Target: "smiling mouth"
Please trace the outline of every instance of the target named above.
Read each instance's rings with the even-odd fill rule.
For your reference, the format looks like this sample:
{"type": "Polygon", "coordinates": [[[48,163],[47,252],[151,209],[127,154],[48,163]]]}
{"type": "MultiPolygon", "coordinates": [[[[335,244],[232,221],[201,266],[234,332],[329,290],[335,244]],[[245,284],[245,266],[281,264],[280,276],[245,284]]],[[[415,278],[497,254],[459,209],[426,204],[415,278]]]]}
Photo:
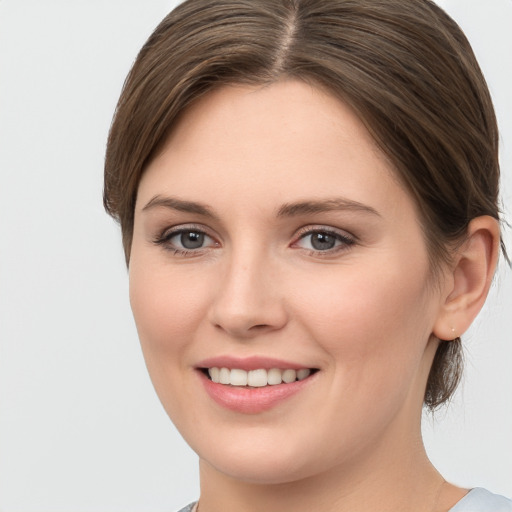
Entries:
{"type": "Polygon", "coordinates": [[[304,380],[319,370],[315,369],[304,368],[296,369],[288,369],[282,370],[278,368],[249,370],[212,367],[213,368],[204,368],[200,370],[214,383],[237,387],[256,388],[260,388],[268,386],[274,386],[282,384],[290,384],[294,382],[304,380]]]}

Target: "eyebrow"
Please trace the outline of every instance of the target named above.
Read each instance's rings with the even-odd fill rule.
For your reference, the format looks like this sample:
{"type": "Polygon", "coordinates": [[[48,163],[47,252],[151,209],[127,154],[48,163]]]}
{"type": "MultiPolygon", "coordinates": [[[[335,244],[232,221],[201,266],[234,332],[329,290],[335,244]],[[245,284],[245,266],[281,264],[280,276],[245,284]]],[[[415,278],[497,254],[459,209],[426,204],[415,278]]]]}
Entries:
{"type": "Polygon", "coordinates": [[[315,200],[284,204],[278,211],[278,217],[290,217],[308,214],[313,214],[331,211],[353,211],[367,213],[380,217],[382,216],[373,207],[355,201],[344,198],[333,198],[331,199],[317,201],[315,200]]]}
{"type": "Polygon", "coordinates": [[[217,220],[217,216],[214,214],[209,206],[196,202],[183,200],[173,197],[165,197],[158,195],[152,198],[142,209],[142,211],[147,211],[158,207],[162,207],[188,213],[196,214],[217,220]]]}
{"type": "MultiPolygon", "coordinates": [[[[343,198],[332,198],[325,200],[310,200],[284,204],[279,209],[277,213],[277,217],[290,217],[334,211],[354,211],[366,213],[380,217],[381,215],[372,207],[359,202],[343,198]]],[[[179,199],[175,197],[171,197],[156,195],[142,208],[142,211],[147,211],[158,207],[162,207],[188,213],[196,214],[213,219],[218,219],[209,206],[201,203],[179,199]]]]}

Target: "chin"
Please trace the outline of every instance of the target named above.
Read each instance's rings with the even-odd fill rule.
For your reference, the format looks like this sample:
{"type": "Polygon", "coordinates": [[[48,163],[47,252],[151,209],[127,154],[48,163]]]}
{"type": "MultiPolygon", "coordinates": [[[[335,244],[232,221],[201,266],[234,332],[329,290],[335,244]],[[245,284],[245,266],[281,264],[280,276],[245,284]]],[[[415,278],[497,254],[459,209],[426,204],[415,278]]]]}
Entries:
{"type": "Polygon", "coordinates": [[[193,440],[187,439],[200,458],[202,467],[218,472],[233,479],[253,484],[266,485],[284,484],[305,479],[326,470],[326,467],[317,467],[320,460],[324,466],[327,457],[318,456],[321,448],[316,449],[311,442],[306,442],[298,436],[295,440],[289,432],[283,436],[279,435],[273,435],[269,432],[259,432],[251,431],[244,437],[236,434],[227,436],[214,442],[204,443],[204,438],[197,444],[193,440]]]}
{"type": "Polygon", "coordinates": [[[301,480],[309,477],[313,474],[310,468],[306,465],[289,458],[283,457],[281,453],[279,457],[272,457],[262,452],[259,457],[246,458],[239,454],[233,454],[233,457],[227,456],[210,460],[201,458],[202,463],[204,462],[214,470],[235,480],[258,485],[279,485],[301,480]]]}

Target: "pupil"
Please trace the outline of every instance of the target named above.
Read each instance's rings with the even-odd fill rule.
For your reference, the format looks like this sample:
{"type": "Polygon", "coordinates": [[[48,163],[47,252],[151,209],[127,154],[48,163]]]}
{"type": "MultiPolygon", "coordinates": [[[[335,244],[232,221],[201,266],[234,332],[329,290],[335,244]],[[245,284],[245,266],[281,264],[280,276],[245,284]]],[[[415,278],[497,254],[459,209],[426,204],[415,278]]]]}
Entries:
{"type": "Polygon", "coordinates": [[[325,250],[332,249],[335,245],[336,240],[334,236],[324,233],[315,233],[312,237],[312,242],[311,240],[312,245],[315,250],[325,250]]]}
{"type": "Polygon", "coordinates": [[[196,232],[185,232],[181,234],[180,240],[183,247],[187,249],[195,249],[199,248],[203,245],[204,241],[204,234],[196,232]]]}

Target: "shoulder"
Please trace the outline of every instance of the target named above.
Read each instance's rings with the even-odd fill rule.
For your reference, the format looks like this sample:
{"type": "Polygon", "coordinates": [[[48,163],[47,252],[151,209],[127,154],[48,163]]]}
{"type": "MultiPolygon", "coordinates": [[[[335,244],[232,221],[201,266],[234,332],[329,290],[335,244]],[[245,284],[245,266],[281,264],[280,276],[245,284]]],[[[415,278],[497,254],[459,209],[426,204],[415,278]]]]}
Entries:
{"type": "Polygon", "coordinates": [[[194,512],[195,510],[196,503],[192,503],[188,505],[180,510],[179,512],[194,512]]]}
{"type": "Polygon", "coordinates": [[[482,488],[474,488],[448,512],[512,512],[512,500],[506,498],[502,496],[494,494],[482,488]]]}

